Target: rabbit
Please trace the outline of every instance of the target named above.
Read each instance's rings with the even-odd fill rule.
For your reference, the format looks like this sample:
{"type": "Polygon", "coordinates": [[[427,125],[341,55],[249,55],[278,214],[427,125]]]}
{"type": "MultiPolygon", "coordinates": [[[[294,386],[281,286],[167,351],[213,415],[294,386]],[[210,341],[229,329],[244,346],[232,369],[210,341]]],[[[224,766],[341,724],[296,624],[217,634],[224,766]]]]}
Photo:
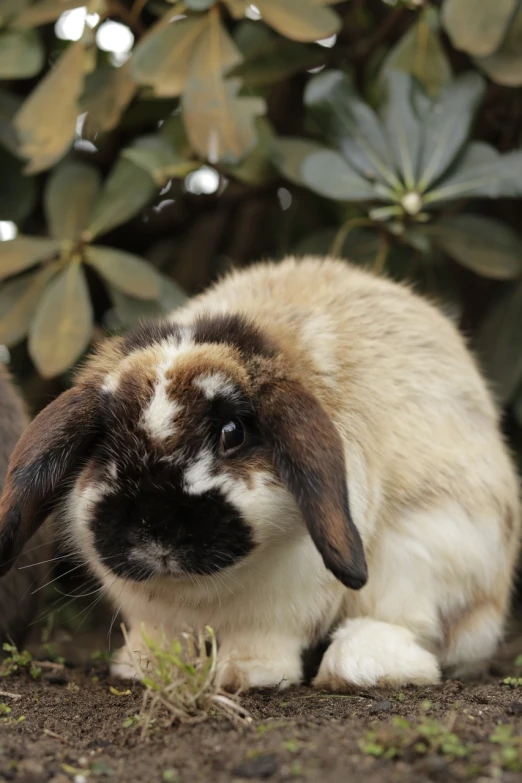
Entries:
{"type": "Polygon", "coordinates": [[[35,417],[14,451],[0,505],[0,561],[4,569],[48,514],[100,580],[129,629],[129,644],[114,657],[113,675],[132,678],[148,656],[142,629],[155,639],[175,637],[187,628],[213,627],[219,643],[217,685],[227,691],[265,687],[283,688],[303,681],[303,654],[325,636],[330,641],[312,684],[326,689],[435,684],[444,675],[463,677],[481,672],[501,641],[509,606],[520,534],[518,479],[502,437],[495,403],[462,337],[446,316],[407,287],[335,259],[290,258],[278,263],[265,262],[231,274],[166,318],[104,341],[78,373],[75,384],[35,417]]]}
{"type": "MultiPolygon", "coordinates": [[[[27,548],[16,561],[12,570],[0,580],[0,642],[11,641],[18,645],[24,643],[29,624],[36,614],[40,601],[39,587],[43,585],[47,574],[47,567],[39,562],[49,557],[49,531],[43,528],[37,532],[27,548]]],[[[29,421],[28,417],[21,399],[17,393],[6,369],[0,364],[0,490],[4,486],[10,454],[29,421]]]]}

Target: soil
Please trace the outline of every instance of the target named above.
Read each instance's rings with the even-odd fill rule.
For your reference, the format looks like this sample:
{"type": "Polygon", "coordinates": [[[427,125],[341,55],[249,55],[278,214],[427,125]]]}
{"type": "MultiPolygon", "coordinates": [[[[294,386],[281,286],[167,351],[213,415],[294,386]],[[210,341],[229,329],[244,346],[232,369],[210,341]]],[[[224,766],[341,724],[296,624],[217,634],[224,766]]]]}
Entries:
{"type": "Polygon", "coordinates": [[[165,727],[159,718],[143,738],[139,725],[123,727],[126,719],[140,713],[143,691],[139,683],[127,684],[111,679],[107,664],[90,658],[101,638],[93,633],[66,638],[61,650],[72,662],[44,666],[40,679],[34,680],[25,672],[0,679],[0,691],[21,696],[0,695],[11,711],[0,718],[0,780],[20,783],[114,781],[167,782],[268,780],[273,781],[319,781],[323,783],[363,780],[368,783],[480,780],[499,780],[511,783],[522,781],[522,685],[506,684],[503,678],[522,674],[513,662],[522,649],[522,638],[514,642],[493,665],[493,672],[482,680],[469,683],[447,681],[439,686],[395,691],[360,691],[347,695],[323,693],[304,686],[281,692],[260,692],[244,695],[241,702],[253,718],[250,725],[238,728],[217,715],[200,724],[165,727]]]}

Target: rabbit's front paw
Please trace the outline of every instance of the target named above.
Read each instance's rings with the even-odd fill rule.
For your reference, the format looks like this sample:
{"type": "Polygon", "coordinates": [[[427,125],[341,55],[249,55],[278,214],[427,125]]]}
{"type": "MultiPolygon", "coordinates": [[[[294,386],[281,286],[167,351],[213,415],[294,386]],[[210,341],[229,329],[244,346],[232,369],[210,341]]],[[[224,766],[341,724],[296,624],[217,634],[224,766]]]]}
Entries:
{"type": "MultiPolygon", "coordinates": [[[[142,680],[142,675],[137,666],[135,660],[126,646],[119,649],[115,654],[111,662],[110,669],[111,675],[120,679],[129,680],[142,680]]],[[[147,663],[145,656],[138,648],[134,653],[140,662],[142,669],[146,669],[147,663]]]]}
{"type": "Polygon", "coordinates": [[[298,639],[277,634],[255,633],[237,635],[223,643],[218,654],[217,684],[226,691],[233,692],[255,688],[284,688],[300,682],[302,677],[301,644],[298,639]]]}
{"type": "Polygon", "coordinates": [[[428,685],[437,683],[440,679],[440,670],[436,657],[420,645],[411,631],[406,628],[366,618],[348,620],[335,634],[330,646],[325,653],[317,676],[314,681],[314,686],[341,691],[357,687],[391,686],[396,687],[409,684],[428,685]]]}
{"type": "Polygon", "coordinates": [[[299,683],[301,679],[301,666],[285,667],[277,660],[236,659],[238,660],[225,660],[222,665],[218,667],[217,680],[218,686],[229,692],[236,692],[256,688],[267,688],[272,687],[283,689],[293,684],[299,683]]]}

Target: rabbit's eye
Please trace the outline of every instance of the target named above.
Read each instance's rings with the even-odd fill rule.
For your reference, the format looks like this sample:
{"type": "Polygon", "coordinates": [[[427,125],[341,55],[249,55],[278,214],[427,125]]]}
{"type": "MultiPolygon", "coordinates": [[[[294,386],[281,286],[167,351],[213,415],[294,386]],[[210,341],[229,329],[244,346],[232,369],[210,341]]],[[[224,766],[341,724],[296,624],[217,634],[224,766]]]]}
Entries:
{"type": "Polygon", "coordinates": [[[243,425],[239,420],[235,419],[224,425],[221,431],[221,436],[220,441],[222,452],[229,453],[237,449],[242,446],[245,440],[245,430],[243,425]]]}

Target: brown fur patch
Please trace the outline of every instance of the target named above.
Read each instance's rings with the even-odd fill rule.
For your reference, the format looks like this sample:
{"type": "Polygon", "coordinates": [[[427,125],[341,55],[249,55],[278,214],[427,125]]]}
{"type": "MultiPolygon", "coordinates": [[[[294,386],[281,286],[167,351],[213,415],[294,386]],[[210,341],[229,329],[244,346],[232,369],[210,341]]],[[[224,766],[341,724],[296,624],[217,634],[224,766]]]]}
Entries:
{"type": "Polygon", "coordinates": [[[343,584],[354,589],[360,589],[367,581],[367,571],[362,542],[349,510],[345,465],[341,439],[333,424],[315,397],[308,393],[298,382],[290,380],[264,383],[256,392],[256,406],[264,434],[273,444],[277,468],[297,501],[313,540],[322,556],[326,565],[343,584]]]}
{"type": "Polygon", "coordinates": [[[65,490],[64,479],[77,464],[81,456],[96,435],[99,422],[99,395],[94,387],[78,386],[64,393],[42,411],[27,428],[13,451],[3,493],[0,502],[0,573],[6,571],[12,558],[18,555],[27,541],[37,530],[51,511],[59,496],[65,490]]]}

